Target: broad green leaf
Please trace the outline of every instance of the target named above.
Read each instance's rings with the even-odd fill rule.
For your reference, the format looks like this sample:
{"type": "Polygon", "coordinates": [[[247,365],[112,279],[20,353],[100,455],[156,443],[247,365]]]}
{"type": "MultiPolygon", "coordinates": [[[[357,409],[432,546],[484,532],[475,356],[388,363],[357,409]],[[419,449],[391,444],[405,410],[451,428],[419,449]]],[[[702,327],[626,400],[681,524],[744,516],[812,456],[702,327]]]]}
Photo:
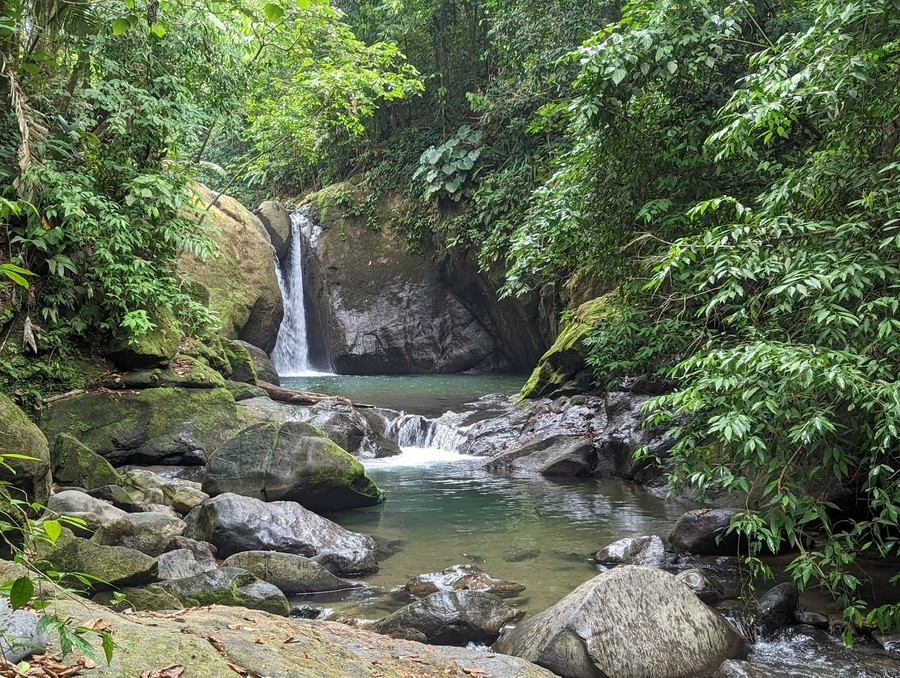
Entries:
{"type": "Polygon", "coordinates": [[[47,537],[55,544],[61,534],[62,527],[57,520],[45,520],[42,524],[47,537]]]}
{"type": "Polygon", "coordinates": [[[15,580],[12,585],[10,592],[10,605],[13,610],[19,609],[31,601],[34,593],[34,584],[26,575],[15,580]]]}
{"type": "Polygon", "coordinates": [[[113,35],[117,36],[122,35],[126,32],[131,29],[131,23],[125,18],[116,18],[112,23],[112,27],[113,35]]]}
{"type": "Polygon", "coordinates": [[[166,29],[162,26],[158,24],[153,24],[149,29],[159,38],[163,38],[166,34],[166,29]]]}
{"type": "Polygon", "coordinates": [[[266,3],[264,7],[264,12],[267,20],[274,23],[281,19],[285,13],[284,9],[280,5],[273,3],[266,3]]]}

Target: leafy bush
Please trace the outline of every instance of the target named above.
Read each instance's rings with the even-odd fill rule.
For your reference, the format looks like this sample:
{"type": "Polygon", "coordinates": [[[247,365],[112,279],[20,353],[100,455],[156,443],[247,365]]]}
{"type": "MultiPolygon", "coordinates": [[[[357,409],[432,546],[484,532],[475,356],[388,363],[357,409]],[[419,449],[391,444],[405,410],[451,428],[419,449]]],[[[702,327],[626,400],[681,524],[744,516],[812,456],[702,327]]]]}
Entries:
{"type": "Polygon", "coordinates": [[[424,196],[426,200],[435,195],[457,201],[468,194],[467,180],[474,175],[473,169],[482,151],[479,145],[481,141],[481,132],[465,124],[443,144],[430,147],[422,153],[419,162],[419,167],[412,176],[413,180],[421,178],[425,185],[424,196]]]}

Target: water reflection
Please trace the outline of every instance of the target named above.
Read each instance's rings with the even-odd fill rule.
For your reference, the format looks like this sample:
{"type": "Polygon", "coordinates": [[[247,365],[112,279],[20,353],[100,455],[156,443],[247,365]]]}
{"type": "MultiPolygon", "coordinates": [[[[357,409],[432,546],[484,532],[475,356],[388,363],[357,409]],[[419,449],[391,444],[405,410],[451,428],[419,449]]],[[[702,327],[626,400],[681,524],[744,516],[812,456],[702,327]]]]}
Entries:
{"type": "Polygon", "coordinates": [[[459,563],[473,562],[493,576],[525,583],[527,590],[510,601],[534,613],[552,604],[598,572],[585,557],[610,542],[623,537],[646,534],[665,534],[689,504],[656,496],[642,488],[615,480],[573,479],[550,480],[539,476],[510,478],[486,473],[479,468],[483,460],[435,450],[409,450],[401,457],[365,462],[368,473],[387,493],[388,499],[384,506],[338,514],[333,517],[346,528],[371,534],[384,546],[379,573],[365,580],[377,590],[342,603],[343,613],[375,619],[398,605],[376,595],[404,585],[411,577],[459,563]]]}

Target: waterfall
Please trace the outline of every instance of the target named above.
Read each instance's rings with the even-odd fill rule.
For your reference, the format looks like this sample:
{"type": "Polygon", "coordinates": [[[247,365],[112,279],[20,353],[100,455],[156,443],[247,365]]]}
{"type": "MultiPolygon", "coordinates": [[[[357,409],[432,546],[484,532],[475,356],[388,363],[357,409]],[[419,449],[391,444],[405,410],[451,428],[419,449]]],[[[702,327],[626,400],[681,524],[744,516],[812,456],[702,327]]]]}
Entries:
{"type": "Polygon", "coordinates": [[[291,235],[289,251],[285,262],[276,261],[276,274],[284,303],[284,315],[279,331],[275,347],[271,355],[272,360],[279,374],[283,376],[301,376],[319,373],[311,370],[304,297],[303,252],[303,230],[310,225],[309,206],[305,206],[291,214],[291,235]]]}

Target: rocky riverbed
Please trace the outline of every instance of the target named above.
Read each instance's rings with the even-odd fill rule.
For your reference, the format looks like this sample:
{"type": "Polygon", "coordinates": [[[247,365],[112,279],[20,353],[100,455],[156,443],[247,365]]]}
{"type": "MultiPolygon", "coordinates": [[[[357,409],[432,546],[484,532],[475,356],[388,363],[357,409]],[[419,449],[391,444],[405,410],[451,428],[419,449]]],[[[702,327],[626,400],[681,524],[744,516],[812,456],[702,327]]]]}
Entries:
{"type": "MultiPolygon", "coordinates": [[[[47,517],[72,516],[83,521],[37,549],[44,568],[94,576],[85,600],[52,595],[54,608],[65,616],[108,619],[117,647],[113,666],[91,670],[98,675],[136,675],[172,664],[203,668],[199,675],[224,675],[229,663],[260,675],[550,675],[545,668],[564,676],[713,674],[752,675],[761,660],[774,671],[772,655],[750,649],[754,639],[767,649],[782,641],[796,648],[809,643],[838,657],[827,634],[840,628],[836,619],[802,612],[795,589],[780,587],[754,605],[734,604],[738,544],[717,539],[731,514],[726,510],[693,512],[680,519],[665,542],[654,534],[623,540],[582,556],[582,566],[597,576],[538,615],[531,616],[507,602],[523,588],[466,563],[404,582],[409,599],[379,620],[301,621],[289,615],[317,615],[316,610],[296,608],[286,596],[360,590],[365,576],[378,570],[379,546],[371,536],[343,528],[319,513],[391,501],[367,474],[361,461],[398,454],[405,445],[428,445],[484,458],[484,469],[504,476],[613,477],[659,485],[661,470],[634,462],[631,455],[641,445],[663,454],[669,442],[665,432],[640,428],[640,408],[646,396],[629,392],[516,402],[510,397],[484,397],[465,410],[434,419],[326,400],[306,407],[272,401],[256,384],[256,373],[267,368],[233,343],[222,362],[186,353],[176,365],[115,374],[93,390],[71,394],[48,405],[36,426],[3,397],[2,448],[37,460],[13,460],[16,486],[47,508],[47,517]],[[495,643],[495,652],[443,646],[495,643]]],[[[860,676],[897,675],[891,637],[858,637],[856,669],[860,676]]],[[[7,579],[17,572],[6,565],[7,579]]]]}

